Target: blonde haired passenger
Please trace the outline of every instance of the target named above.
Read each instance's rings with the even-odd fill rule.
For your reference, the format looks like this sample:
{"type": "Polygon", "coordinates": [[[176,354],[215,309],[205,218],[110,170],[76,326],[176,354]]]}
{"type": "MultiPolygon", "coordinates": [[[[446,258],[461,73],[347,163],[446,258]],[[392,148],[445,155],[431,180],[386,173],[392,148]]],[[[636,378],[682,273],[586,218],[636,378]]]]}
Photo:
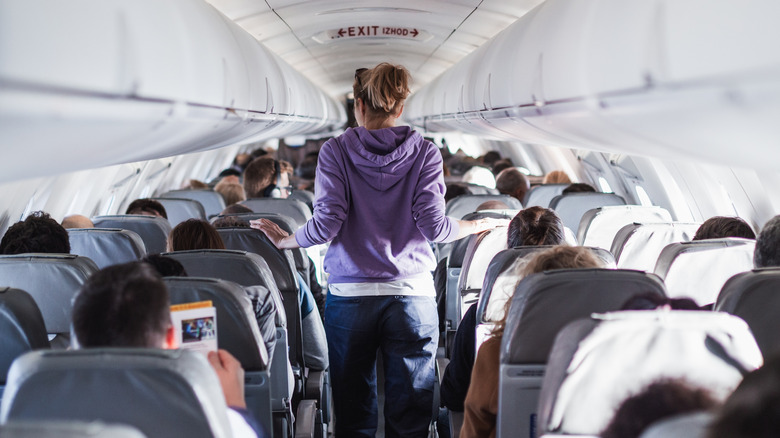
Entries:
{"type": "Polygon", "coordinates": [[[542,182],[544,184],[571,184],[572,182],[570,178],[564,171],[560,170],[555,170],[546,174],[542,182]]]}
{"type": "Polygon", "coordinates": [[[246,199],[243,186],[239,183],[226,179],[222,179],[213,189],[220,194],[223,198],[226,206],[230,206],[246,199]]]}

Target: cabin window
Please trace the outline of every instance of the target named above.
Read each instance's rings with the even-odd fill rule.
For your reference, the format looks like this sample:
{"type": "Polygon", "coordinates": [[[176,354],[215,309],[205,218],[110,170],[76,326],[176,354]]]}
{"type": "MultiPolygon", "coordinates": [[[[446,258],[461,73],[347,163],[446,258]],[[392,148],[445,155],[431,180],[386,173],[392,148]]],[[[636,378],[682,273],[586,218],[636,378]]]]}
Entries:
{"type": "Polygon", "coordinates": [[[614,193],[606,179],[603,177],[599,177],[598,179],[598,183],[600,188],[602,192],[607,193],[614,193]]]}
{"type": "Polygon", "coordinates": [[[636,193],[641,205],[644,206],[652,206],[653,204],[649,197],[647,193],[642,186],[636,184],[635,189],[636,193]]]}

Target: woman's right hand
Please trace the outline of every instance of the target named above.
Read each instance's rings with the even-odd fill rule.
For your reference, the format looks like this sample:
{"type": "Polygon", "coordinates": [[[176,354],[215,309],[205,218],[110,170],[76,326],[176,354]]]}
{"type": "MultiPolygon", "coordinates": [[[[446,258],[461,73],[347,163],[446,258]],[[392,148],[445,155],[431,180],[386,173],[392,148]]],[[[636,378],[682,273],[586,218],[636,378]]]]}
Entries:
{"type": "Polygon", "coordinates": [[[293,248],[297,247],[297,242],[294,246],[290,246],[291,242],[295,243],[295,238],[283,230],[275,223],[267,219],[250,220],[250,227],[262,231],[268,238],[278,249],[293,248]]]}

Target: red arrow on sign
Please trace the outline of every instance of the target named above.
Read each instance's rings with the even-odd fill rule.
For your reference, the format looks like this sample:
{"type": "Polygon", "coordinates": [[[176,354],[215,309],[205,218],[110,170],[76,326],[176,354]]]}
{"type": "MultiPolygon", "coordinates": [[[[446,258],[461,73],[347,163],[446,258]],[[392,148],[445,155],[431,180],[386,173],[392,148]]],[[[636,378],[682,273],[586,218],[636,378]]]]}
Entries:
{"type": "Polygon", "coordinates": [[[338,32],[339,37],[343,37],[345,33],[345,30],[342,28],[340,28],[338,32]]]}
{"type": "Polygon", "coordinates": [[[416,30],[418,29],[413,29],[411,33],[412,33],[413,37],[415,37],[420,33],[416,30]]]}

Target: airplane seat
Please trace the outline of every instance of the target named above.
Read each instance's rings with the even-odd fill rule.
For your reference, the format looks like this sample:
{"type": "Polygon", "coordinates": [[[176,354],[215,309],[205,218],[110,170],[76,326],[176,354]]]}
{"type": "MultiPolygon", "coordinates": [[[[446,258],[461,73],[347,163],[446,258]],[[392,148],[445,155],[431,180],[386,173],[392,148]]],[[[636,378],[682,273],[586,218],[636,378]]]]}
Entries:
{"type": "Polygon", "coordinates": [[[31,296],[40,310],[47,332],[51,337],[50,342],[52,348],[67,348],[70,343],[70,332],[72,299],[89,276],[99,269],[94,263],[86,257],[69,254],[32,254],[4,255],[0,256],[0,284],[6,286],[23,290],[31,296]]]}
{"type": "MultiPolygon", "coordinates": [[[[550,245],[516,247],[500,251],[491,261],[487,269],[478,302],[476,336],[477,349],[489,336],[494,326],[503,316],[506,302],[513,294],[518,283],[523,278],[517,274],[522,264],[521,259],[527,259],[536,252],[554,247],[550,245]]],[[[614,259],[610,253],[602,248],[588,247],[603,263],[605,269],[616,269],[614,259]]]]}
{"type": "Polygon", "coordinates": [[[313,204],[315,197],[314,193],[308,190],[295,190],[289,194],[288,199],[292,199],[300,201],[306,204],[309,209],[313,212],[313,204]]]}
{"type": "Polygon", "coordinates": [[[714,414],[711,412],[697,412],[692,414],[684,414],[661,420],[652,424],[641,434],[639,438],[705,438],[707,430],[713,420],[714,414]]]}
{"type": "Polygon", "coordinates": [[[541,185],[532,186],[526,194],[522,203],[527,208],[537,206],[548,208],[552,199],[559,195],[561,195],[563,190],[571,184],[543,184],[541,185]]]}
{"type": "Polygon", "coordinates": [[[445,215],[457,219],[461,219],[467,214],[473,212],[483,203],[489,201],[499,201],[505,203],[511,210],[519,210],[523,208],[522,204],[515,198],[508,195],[476,194],[472,195],[462,195],[452,199],[446,204],[445,211],[445,215]]]}
{"type": "Polygon", "coordinates": [[[511,436],[519,431],[528,431],[531,438],[537,414],[537,406],[544,376],[548,367],[548,358],[557,334],[568,323],[595,313],[619,310],[627,300],[639,293],[652,293],[665,297],[665,290],[662,281],[655,275],[637,271],[601,269],[564,269],[533,274],[524,278],[517,284],[507,316],[501,347],[499,387],[499,403],[497,419],[497,437],[511,436]]]}
{"type": "Polygon", "coordinates": [[[166,192],[160,195],[159,198],[169,198],[190,199],[199,202],[202,206],[207,217],[219,215],[226,207],[224,199],[220,193],[210,189],[182,189],[180,190],[174,190],[166,192]]]}
{"type": "MultiPolygon", "coordinates": [[[[263,315],[270,319],[269,324],[263,324],[262,333],[250,300],[243,288],[235,283],[219,279],[190,277],[165,277],[164,281],[169,291],[171,304],[182,304],[203,301],[211,301],[216,310],[217,330],[217,343],[221,349],[227,350],[240,362],[245,372],[245,395],[248,407],[267,430],[274,430],[271,416],[276,404],[281,405],[281,412],[285,413],[283,396],[286,392],[287,362],[280,363],[281,367],[274,367],[271,361],[276,333],[275,315],[276,309],[269,315],[263,315]],[[282,381],[285,385],[284,393],[273,393],[271,379],[282,381]],[[277,403],[271,403],[274,396],[279,396],[277,403]]],[[[266,294],[271,293],[264,289],[266,294]]]]}
{"type": "Polygon", "coordinates": [[[85,228],[81,229],[69,229],[68,233],[72,254],[88,257],[101,269],[113,265],[138,260],[146,256],[146,249],[143,241],[139,235],[133,231],[113,228],[85,228]]]}
{"type": "Polygon", "coordinates": [[[756,240],[739,238],[723,238],[670,244],[665,247],[658,259],[654,272],[664,279],[670,298],[685,297],[691,298],[699,305],[707,305],[715,302],[720,291],[728,279],[736,274],[751,270],[753,266],[753,256],[756,240]]]}
{"type": "Polygon", "coordinates": [[[203,353],[185,350],[99,348],[78,350],[30,352],[17,359],[9,372],[8,383],[0,408],[0,424],[12,421],[97,421],[130,425],[137,428],[149,438],[179,436],[213,438],[230,437],[231,432],[227,409],[219,380],[203,353]]]}
{"type": "Polygon", "coordinates": [[[147,438],[144,434],[136,428],[131,426],[118,424],[108,424],[100,422],[60,421],[13,421],[0,425],[0,436],[4,438],[147,438]]]}
{"type": "Polygon", "coordinates": [[[653,271],[659,256],[666,245],[677,242],[686,242],[691,240],[701,224],[695,223],[671,222],[667,223],[651,223],[647,224],[635,223],[625,226],[618,231],[611,246],[611,251],[617,260],[618,268],[643,270],[649,272],[653,271]]]}
{"type": "Polygon", "coordinates": [[[636,223],[672,222],[671,214],[665,208],[654,206],[623,205],[621,206],[610,206],[600,207],[586,211],[580,222],[577,234],[577,240],[584,246],[595,246],[610,250],[613,241],[617,233],[623,226],[636,223]]]}
{"type": "Polygon", "coordinates": [[[456,180],[447,180],[447,177],[445,177],[445,181],[447,185],[457,185],[463,187],[467,190],[468,194],[475,195],[498,195],[500,194],[497,189],[484,186],[478,184],[463,182],[458,176],[456,180]]]}
{"type": "Polygon", "coordinates": [[[572,246],[579,246],[579,242],[574,232],[569,227],[565,226],[564,227],[564,239],[566,244],[572,246]]]}
{"type": "Polygon", "coordinates": [[[596,208],[608,206],[626,205],[625,199],[613,193],[587,192],[579,192],[577,193],[569,193],[556,196],[550,202],[549,208],[555,211],[561,219],[563,225],[573,230],[578,230],[582,218],[587,211],[596,208]]]}
{"type": "Polygon", "coordinates": [[[461,319],[470,305],[478,301],[488,267],[493,257],[501,251],[507,249],[507,227],[499,227],[477,234],[475,239],[469,239],[464,256],[458,283],[458,296],[461,301],[460,307],[462,310],[461,319]]]}
{"type": "MultiPolygon", "coordinates": [[[[509,219],[510,220],[521,210],[517,209],[500,209],[498,210],[481,210],[465,214],[462,218],[462,220],[476,220],[484,218],[509,219]]],[[[445,258],[449,257],[455,244],[463,240],[461,239],[453,242],[443,243],[437,243],[435,249],[437,260],[438,262],[445,258]]]]}
{"type": "Polygon", "coordinates": [[[239,203],[251,209],[257,213],[275,213],[287,216],[294,220],[297,228],[304,225],[312,217],[312,213],[306,204],[295,199],[263,198],[250,198],[239,203]]]}
{"type": "Polygon", "coordinates": [[[5,287],[0,289],[0,399],[6,383],[8,371],[12,363],[16,358],[29,351],[50,348],[46,330],[42,315],[37,305],[31,296],[23,290],[5,287]]]}
{"type": "Polygon", "coordinates": [[[149,198],[161,203],[166,211],[170,225],[174,227],[180,223],[190,219],[197,219],[206,220],[207,218],[204,207],[198,201],[190,199],[184,198],[158,197],[159,198],[149,198]]]}
{"type": "MultiPolygon", "coordinates": [[[[661,378],[683,378],[693,385],[707,388],[717,399],[724,400],[736,387],[746,373],[760,366],[763,362],[761,354],[747,325],[739,318],[719,312],[657,310],[653,311],[628,311],[594,315],[573,322],[560,331],[552,348],[539,399],[538,427],[541,434],[548,433],[563,435],[598,435],[608,423],[619,405],[625,398],[661,378]]],[[[505,359],[502,355],[502,368],[505,359]]]]}
{"type": "Polygon", "coordinates": [[[714,307],[715,311],[725,312],[740,317],[748,324],[764,357],[769,357],[774,354],[780,352],[780,339],[777,335],[780,330],[780,319],[776,317],[777,311],[780,307],[780,268],[762,268],[735,275],[726,282],[721,290],[714,307]]]}
{"type": "Polygon", "coordinates": [[[170,222],[166,219],[161,217],[140,215],[107,215],[93,217],[92,220],[96,228],[116,228],[129,230],[138,234],[144,242],[147,254],[158,254],[166,251],[167,239],[172,229],[170,222]]]}

